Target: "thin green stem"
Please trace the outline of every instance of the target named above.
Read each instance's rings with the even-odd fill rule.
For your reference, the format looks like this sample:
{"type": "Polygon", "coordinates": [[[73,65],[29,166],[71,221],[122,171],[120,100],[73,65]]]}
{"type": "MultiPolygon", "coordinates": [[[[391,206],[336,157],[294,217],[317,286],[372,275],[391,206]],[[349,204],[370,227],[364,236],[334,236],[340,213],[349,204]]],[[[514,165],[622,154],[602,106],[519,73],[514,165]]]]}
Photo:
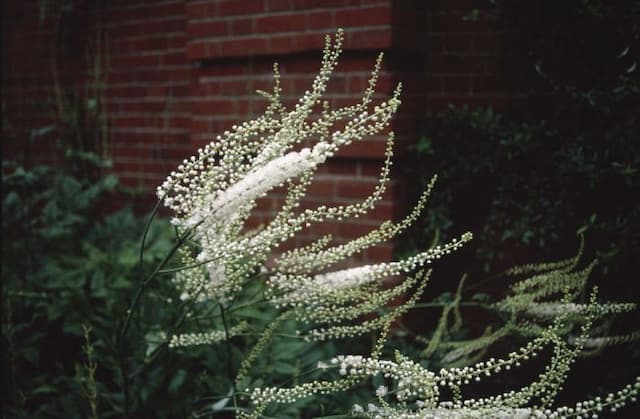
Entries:
{"type": "MultiPolygon", "coordinates": [[[[412,308],[439,308],[450,305],[452,303],[442,302],[444,303],[435,302],[430,303],[421,303],[413,305],[412,308]]],[[[464,307],[477,307],[490,308],[490,306],[486,304],[482,303],[474,302],[462,302],[457,305],[464,307]]]]}

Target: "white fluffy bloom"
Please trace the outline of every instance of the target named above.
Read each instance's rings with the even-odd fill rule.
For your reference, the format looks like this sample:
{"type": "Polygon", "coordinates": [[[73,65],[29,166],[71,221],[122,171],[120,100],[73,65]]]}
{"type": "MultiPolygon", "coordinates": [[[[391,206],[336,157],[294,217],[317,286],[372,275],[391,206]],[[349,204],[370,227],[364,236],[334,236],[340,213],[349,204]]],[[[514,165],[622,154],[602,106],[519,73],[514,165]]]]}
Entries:
{"type": "Polygon", "coordinates": [[[537,317],[544,318],[554,318],[560,315],[573,314],[579,313],[589,307],[582,304],[559,302],[550,302],[548,303],[539,303],[531,304],[526,310],[526,314],[537,317]]]}
{"type": "Polygon", "coordinates": [[[214,217],[220,220],[227,220],[233,217],[242,206],[253,202],[270,190],[288,180],[299,176],[303,173],[313,169],[331,154],[329,143],[321,142],[315,145],[313,149],[305,148],[298,152],[291,152],[268,162],[263,166],[255,169],[248,173],[239,181],[226,190],[214,195],[212,202],[204,204],[201,208],[197,208],[184,222],[185,227],[194,227],[208,217],[214,217]]]}
{"type": "MultiPolygon", "coordinates": [[[[317,168],[342,147],[386,131],[400,104],[401,85],[397,86],[390,98],[373,104],[376,83],[381,66],[380,55],[360,103],[333,110],[321,99],[341,51],[344,34],[340,30],[334,39],[327,38],[320,71],[309,89],[290,110],[280,102],[279,72],[274,68],[274,92],[265,94],[271,103],[262,116],[232,127],[178,166],[158,189],[158,195],[166,205],[175,212],[172,222],[189,242],[190,250],[182,256],[189,269],[174,278],[183,299],[210,300],[229,303],[276,253],[275,249],[304,229],[320,223],[347,220],[365,215],[382,199],[391,175],[394,135],[389,133],[378,184],[365,200],[348,205],[325,205],[303,210],[298,209],[317,168]],[[256,231],[246,231],[245,225],[260,198],[278,187],[286,187],[286,197],[276,216],[256,231]]],[[[470,238],[469,233],[443,246],[438,246],[404,260],[331,271],[332,267],[359,252],[391,238],[408,227],[419,215],[433,186],[432,181],[412,212],[401,223],[386,222],[369,234],[347,243],[331,247],[329,238],[323,245],[301,249],[280,260],[266,282],[269,299],[279,307],[314,303],[318,313],[335,312],[332,320],[295,315],[298,320],[339,324],[372,312],[405,292],[422,290],[423,283],[414,278],[390,292],[381,285],[386,278],[405,273],[414,273],[433,261],[457,249],[470,238]],[[344,310],[344,305],[357,306],[355,310],[344,310]],[[373,295],[365,304],[356,304],[373,295]]],[[[354,331],[349,325],[339,329],[311,330],[308,334],[316,336],[344,336],[354,331]]],[[[386,318],[365,325],[354,332],[361,333],[378,329],[388,322],[386,318]]]]}

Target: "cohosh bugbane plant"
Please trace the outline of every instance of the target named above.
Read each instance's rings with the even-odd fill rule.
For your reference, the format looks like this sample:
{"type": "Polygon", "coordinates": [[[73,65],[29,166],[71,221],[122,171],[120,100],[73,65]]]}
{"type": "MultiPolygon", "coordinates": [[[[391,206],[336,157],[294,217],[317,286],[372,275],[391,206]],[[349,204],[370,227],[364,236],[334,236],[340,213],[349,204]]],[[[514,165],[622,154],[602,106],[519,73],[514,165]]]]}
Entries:
{"type": "MultiPolygon", "coordinates": [[[[522,266],[508,273],[527,277],[515,283],[507,296],[490,307],[509,316],[503,330],[452,346],[442,360],[442,365],[465,358],[471,364],[432,371],[398,352],[393,360],[380,359],[393,322],[417,303],[431,274],[427,265],[461,247],[472,238],[471,233],[401,260],[337,270],[331,267],[359,252],[399,235],[420,215],[436,180],[435,176],[407,217],[399,222],[385,222],[369,233],[345,244],[332,244],[332,236],[324,236],[309,245],[278,253],[279,246],[312,224],[358,217],[368,212],[381,199],[390,176],[394,135],[390,132],[378,184],[367,198],[356,204],[300,209],[300,204],[317,168],[344,146],[386,130],[400,105],[401,84],[397,86],[390,98],[374,104],[374,94],[383,55],[378,58],[361,102],[334,110],[322,98],[341,51],[343,33],[340,29],[333,39],[327,36],[321,67],[311,87],[290,110],[282,104],[279,69],[274,65],[274,91],[260,93],[270,102],[264,114],[224,132],[173,171],[157,191],[160,200],[175,213],[172,221],[184,243],[177,249],[184,265],[173,277],[184,301],[195,303],[217,302],[225,327],[204,332],[175,334],[168,337],[170,348],[223,344],[248,329],[248,321],[231,316],[242,291],[259,281],[265,301],[278,310],[273,322],[264,329],[238,369],[228,366],[232,388],[221,406],[233,398],[237,416],[259,418],[270,405],[291,403],[311,396],[346,392],[375,376],[382,376],[387,384],[374,389],[368,406],[354,405],[348,413],[354,417],[389,418],[584,417],[595,416],[605,409],[614,411],[639,394],[640,379],[614,393],[565,407],[554,407],[554,401],[573,362],[588,349],[616,339],[591,335],[594,324],[605,315],[633,310],[634,305],[598,303],[594,289],[584,304],[575,300],[584,293],[591,265],[582,271],[574,272],[579,256],[557,263],[522,266]],[[300,337],[312,342],[353,338],[374,332],[378,334],[370,354],[342,354],[317,364],[327,377],[290,386],[263,386],[252,374],[252,365],[268,344],[280,321],[296,320],[300,337]],[[551,348],[551,362],[535,381],[518,390],[481,398],[462,398],[462,386],[519,366],[547,349],[551,348]],[[273,219],[260,229],[247,231],[245,224],[259,199],[278,186],[286,188],[286,199],[273,219]],[[478,353],[502,337],[516,332],[530,338],[529,343],[500,359],[478,360],[468,356],[478,353]],[[389,277],[402,278],[388,286],[389,277]]],[[[443,319],[424,353],[432,354],[440,342],[450,312],[457,313],[462,281],[456,298],[443,314],[443,319]]]]}

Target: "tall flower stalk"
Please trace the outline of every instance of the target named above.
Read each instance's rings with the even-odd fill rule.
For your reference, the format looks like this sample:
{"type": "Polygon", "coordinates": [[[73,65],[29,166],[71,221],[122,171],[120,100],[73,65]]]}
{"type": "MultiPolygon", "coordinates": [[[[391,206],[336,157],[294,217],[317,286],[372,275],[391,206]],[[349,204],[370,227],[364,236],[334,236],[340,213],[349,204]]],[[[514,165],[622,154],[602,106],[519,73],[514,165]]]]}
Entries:
{"type": "MultiPolygon", "coordinates": [[[[237,415],[259,418],[270,405],[291,403],[311,396],[344,392],[374,376],[383,376],[389,385],[377,387],[368,406],[354,405],[350,413],[354,417],[440,418],[531,417],[578,417],[621,405],[637,396],[640,380],[603,400],[596,399],[568,407],[551,407],[569,369],[590,342],[592,325],[606,314],[630,311],[634,305],[598,303],[595,290],[586,304],[572,301],[584,292],[590,268],[572,273],[578,258],[556,264],[523,266],[510,274],[531,274],[511,287],[512,293],[488,308],[510,316],[505,328],[454,348],[443,359],[458,360],[478,352],[510,333],[521,332],[531,338],[527,345],[501,359],[490,359],[434,372],[397,352],[394,360],[380,359],[393,323],[419,302],[431,272],[427,266],[461,247],[473,237],[468,232],[449,242],[400,260],[341,269],[335,266],[361,251],[396,237],[421,215],[435,182],[435,175],[407,218],[398,222],[386,221],[370,232],[347,243],[334,244],[328,235],[307,246],[280,252],[279,247],[300,232],[318,223],[341,221],[363,216],[381,200],[391,175],[394,135],[390,132],[378,184],[366,199],[355,204],[299,209],[317,168],[342,147],[387,130],[400,105],[400,83],[387,100],[374,101],[375,88],[381,67],[382,55],[378,58],[360,103],[333,110],[322,98],[341,51],[344,34],[340,29],[333,38],[327,36],[320,70],[311,87],[290,110],[281,103],[280,73],[274,65],[274,90],[260,93],[270,102],[264,114],[224,132],[173,171],[157,191],[160,201],[175,213],[172,221],[184,243],[176,249],[184,266],[173,276],[183,301],[198,304],[214,303],[219,308],[224,328],[168,336],[169,347],[227,344],[227,372],[230,382],[230,395],[215,404],[213,410],[222,409],[231,398],[237,415]],[[378,334],[370,354],[341,354],[318,364],[317,371],[326,371],[326,379],[310,380],[290,387],[262,385],[250,371],[283,323],[290,320],[298,324],[295,336],[310,342],[349,339],[372,333],[378,334]],[[546,370],[532,383],[519,390],[482,398],[462,398],[462,386],[515,367],[538,355],[546,347],[554,353],[546,370]],[[257,333],[258,337],[239,365],[235,366],[229,340],[246,335],[253,325],[231,315],[245,306],[240,297],[257,284],[263,288],[256,303],[267,303],[276,313],[272,321],[257,333]],[[286,188],[286,199],[273,219],[259,230],[248,230],[245,226],[258,200],[277,187],[286,188]]],[[[438,348],[448,326],[451,312],[458,320],[462,282],[455,300],[444,308],[443,318],[424,352],[428,357],[438,348]]]]}

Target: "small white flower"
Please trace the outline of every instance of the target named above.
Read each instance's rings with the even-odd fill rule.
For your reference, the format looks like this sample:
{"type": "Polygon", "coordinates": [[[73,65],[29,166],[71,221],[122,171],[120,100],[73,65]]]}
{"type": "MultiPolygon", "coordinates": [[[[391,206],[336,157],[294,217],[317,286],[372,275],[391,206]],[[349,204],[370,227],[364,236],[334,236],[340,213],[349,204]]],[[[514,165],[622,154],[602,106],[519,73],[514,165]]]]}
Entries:
{"type": "Polygon", "coordinates": [[[330,368],[330,365],[322,361],[319,361],[317,365],[317,368],[322,370],[330,368]]]}
{"type": "Polygon", "coordinates": [[[382,397],[386,396],[388,392],[388,388],[386,386],[382,385],[376,389],[376,394],[378,397],[382,397]]]}

